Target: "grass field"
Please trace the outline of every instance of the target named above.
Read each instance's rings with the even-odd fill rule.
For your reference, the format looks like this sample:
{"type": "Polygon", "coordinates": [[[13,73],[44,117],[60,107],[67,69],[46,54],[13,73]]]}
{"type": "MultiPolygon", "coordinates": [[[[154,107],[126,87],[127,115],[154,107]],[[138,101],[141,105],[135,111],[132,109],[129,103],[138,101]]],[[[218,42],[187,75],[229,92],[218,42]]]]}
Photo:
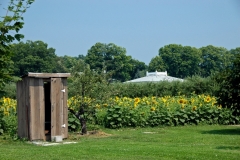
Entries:
{"type": "Polygon", "coordinates": [[[136,129],[129,128],[117,130],[102,129],[101,131],[107,134],[100,135],[96,134],[96,135],[83,136],[77,137],[71,134],[71,136],[77,144],[69,144],[53,146],[38,146],[24,142],[19,141],[15,142],[10,140],[4,140],[2,135],[0,138],[0,160],[11,159],[16,160],[25,159],[23,160],[32,159],[78,159],[82,160],[87,159],[91,160],[98,159],[121,160],[119,159],[128,160],[159,160],[157,159],[170,160],[174,159],[189,160],[195,159],[198,160],[209,160],[213,159],[220,160],[236,160],[240,158],[240,126],[230,126],[204,125],[202,126],[191,126],[173,127],[151,128],[134,128],[136,129]]]}

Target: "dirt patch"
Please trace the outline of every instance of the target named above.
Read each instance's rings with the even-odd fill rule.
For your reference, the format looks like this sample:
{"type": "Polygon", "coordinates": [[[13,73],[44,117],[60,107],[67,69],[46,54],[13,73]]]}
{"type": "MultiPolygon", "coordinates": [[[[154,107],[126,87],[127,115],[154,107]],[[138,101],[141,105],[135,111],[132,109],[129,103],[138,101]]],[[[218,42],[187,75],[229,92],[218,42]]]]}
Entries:
{"type": "Polygon", "coordinates": [[[88,131],[87,134],[82,135],[81,133],[69,133],[69,138],[67,139],[73,140],[82,139],[80,138],[86,137],[101,138],[108,137],[112,135],[99,130],[95,130],[93,131],[88,131]]]}

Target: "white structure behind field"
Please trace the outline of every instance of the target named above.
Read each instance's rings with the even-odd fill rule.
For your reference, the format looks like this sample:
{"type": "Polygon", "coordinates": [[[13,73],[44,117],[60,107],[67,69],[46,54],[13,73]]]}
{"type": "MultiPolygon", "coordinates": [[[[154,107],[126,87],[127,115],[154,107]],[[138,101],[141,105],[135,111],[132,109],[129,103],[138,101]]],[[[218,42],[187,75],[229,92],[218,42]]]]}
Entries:
{"type": "Polygon", "coordinates": [[[170,82],[175,81],[181,81],[182,83],[183,79],[173,77],[169,76],[167,76],[167,71],[163,72],[159,72],[155,71],[157,72],[146,72],[146,76],[144,77],[138,78],[133,80],[127,81],[124,83],[141,82],[153,82],[166,81],[170,82]]]}

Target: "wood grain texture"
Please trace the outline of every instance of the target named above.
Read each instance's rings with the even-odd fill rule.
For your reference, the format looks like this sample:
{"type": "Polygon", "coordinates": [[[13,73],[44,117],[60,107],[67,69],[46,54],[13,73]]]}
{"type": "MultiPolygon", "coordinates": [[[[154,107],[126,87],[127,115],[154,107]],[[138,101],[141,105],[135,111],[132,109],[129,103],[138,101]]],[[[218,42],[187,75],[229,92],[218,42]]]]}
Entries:
{"type": "Polygon", "coordinates": [[[52,127],[51,130],[51,136],[60,136],[61,134],[61,124],[62,126],[61,117],[61,113],[62,103],[61,99],[62,95],[61,91],[62,89],[62,85],[61,78],[51,78],[51,101],[52,105],[51,122],[52,127]]]}
{"type": "Polygon", "coordinates": [[[29,86],[30,102],[30,109],[29,107],[30,115],[30,140],[34,140],[43,139],[45,138],[44,129],[44,118],[45,114],[44,105],[45,107],[44,100],[44,94],[43,81],[42,79],[30,78],[29,86]]]}
{"type": "Polygon", "coordinates": [[[71,76],[70,73],[33,73],[29,72],[27,75],[28,77],[43,78],[56,78],[59,77],[57,78],[66,77],[70,77],[71,76]]]}
{"type": "Polygon", "coordinates": [[[65,124],[65,128],[62,128],[62,137],[64,138],[68,138],[68,108],[67,104],[68,96],[67,79],[68,78],[62,78],[63,88],[64,90],[65,88],[65,92],[63,92],[63,124],[65,124]]]}

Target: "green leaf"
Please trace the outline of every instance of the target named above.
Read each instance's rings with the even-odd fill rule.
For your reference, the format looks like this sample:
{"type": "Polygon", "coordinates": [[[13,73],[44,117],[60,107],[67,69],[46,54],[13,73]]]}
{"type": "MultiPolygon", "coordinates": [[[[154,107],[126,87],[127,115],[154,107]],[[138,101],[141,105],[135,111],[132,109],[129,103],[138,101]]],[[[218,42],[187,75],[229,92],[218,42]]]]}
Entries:
{"type": "Polygon", "coordinates": [[[186,121],[183,119],[179,119],[180,122],[184,123],[186,121]]]}
{"type": "Polygon", "coordinates": [[[115,109],[114,108],[110,108],[110,109],[107,110],[111,112],[115,111],[115,109]]]}
{"type": "Polygon", "coordinates": [[[69,118],[68,121],[70,122],[74,122],[76,120],[73,118],[69,118]]]}
{"type": "Polygon", "coordinates": [[[115,118],[120,116],[116,114],[113,114],[114,119],[115,118]]]}
{"type": "Polygon", "coordinates": [[[135,112],[131,110],[129,113],[132,114],[135,112]]]}
{"type": "Polygon", "coordinates": [[[121,107],[119,106],[114,106],[115,109],[121,109],[121,107]]]}
{"type": "Polygon", "coordinates": [[[71,128],[75,129],[77,127],[74,125],[75,124],[71,125],[71,128]]]}
{"type": "Polygon", "coordinates": [[[190,119],[195,119],[195,117],[191,116],[190,115],[190,119]]]}
{"type": "Polygon", "coordinates": [[[208,110],[208,113],[213,113],[213,110],[208,110]]]}
{"type": "Polygon", "coordinates": [[[178,118],[172,118],[176,121],[178,121],[178,118]]]}
{"type": "Polygon", "coordinates": [[[188,118],[188,117],[185,113],[183,116],[184,118],[188,118]]]}

